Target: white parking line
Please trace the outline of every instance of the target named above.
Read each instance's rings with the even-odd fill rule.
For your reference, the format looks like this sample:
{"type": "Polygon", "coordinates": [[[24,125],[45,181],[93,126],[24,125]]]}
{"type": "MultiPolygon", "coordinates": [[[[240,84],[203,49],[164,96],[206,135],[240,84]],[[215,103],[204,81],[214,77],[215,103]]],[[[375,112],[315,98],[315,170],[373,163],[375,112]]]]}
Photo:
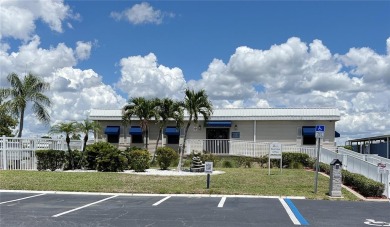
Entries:
{"type": "Polygon", "coordinates": [[[67,211],[51,216],[53,217],[57,217],[61,216],[65,214],[71,213],[71,212],[85,208],[92,205],[97,204],[104,201],[117,197],[119,195],[114,195],[116,196],[113,196],[97,201],[83,206],[67,211]]]}
{"type": "Polygon", "coordinates": [[[301,225],[301,223],[300,223],[295,215],[287,204],[284,200],[283,198],[279,198],[279,200],[283,206],[290,218],[295,225],[301,225]]]}
{"type": "Polygon", "coordinates": [[[172,196],[168,196],[164,198],[157,202],[152,205],[155,206],[156,206],[160,204],[171,197],[172,196]]]}
{"type": "Polygon", "coordinates": [[[219,208],[222,208],[223,207],[226,200],[226,197],[222,197],[218,205],[219,208]]]}
{"type": "Polygon", "coordinates": [[[18,199],[8,201],[2,202],[1,201],[0,205],[3,204],[13,202],[27,199],[40,196],[45,195],[44,193],[42,194],[40,194],[31,196],[25,197],[18,199]]]}

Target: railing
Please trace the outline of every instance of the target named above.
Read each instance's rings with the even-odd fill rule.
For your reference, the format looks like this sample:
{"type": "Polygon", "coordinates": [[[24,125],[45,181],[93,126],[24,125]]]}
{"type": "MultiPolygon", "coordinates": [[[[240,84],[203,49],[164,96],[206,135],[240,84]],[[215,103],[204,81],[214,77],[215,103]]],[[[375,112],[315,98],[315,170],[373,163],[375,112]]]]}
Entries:
{"type": "Polygon", "coordinates": [[[342,168],[350,172],[360,174],[375,181],[383,183],[385,187],[384,195],[390,198],[390,189],[389,191],[390,183],[390,165],[388,164],[390,160],[381,158],[380,159],[372,158],[367,158],[373,155],[364,155],[351,151],[341,148],[338,149],[338,153],[329,150],[322,147],[320,154],[320,162],[328,164],[334,159],[339,159],[342,163],[342,168]],[[377,165],[379,162],[386,163],[386,173],[382,174],[378,173],[378,169],[377,165]]]}
{"type": "MultiPolygon", "coordinates": [[[[200,139],[196,140],[192,139],[186,141],[186,154],[189,154],[194,151],[197,152],[207,152],[216,155],[227,155],[238,156],[259,157],[263,156],[268,155],[270,143],[233,140],[222,140],[204,139],[200,139]]],[[[316,157],[314,147],[303,147],[297,146],[293,144],[282,144],[282,152],[286,152],[303,153],[307,154],[311,157],[316,157]]]]}
{"type": "MultiPolygon", "coordinates": [[[[31,138],[18,138],[1,136],[0,139],[0,169],[7,170],[36,170],[36,161],[35,151],[38,150],[50,149],[57,150],[67,150],[67,146],[65,140],[61,139],[53,139],[31,138]]],[[[76,149],[81,150],[83,145],[82,141],[71,141],[70,145],[71,149],[76,149]]]]}

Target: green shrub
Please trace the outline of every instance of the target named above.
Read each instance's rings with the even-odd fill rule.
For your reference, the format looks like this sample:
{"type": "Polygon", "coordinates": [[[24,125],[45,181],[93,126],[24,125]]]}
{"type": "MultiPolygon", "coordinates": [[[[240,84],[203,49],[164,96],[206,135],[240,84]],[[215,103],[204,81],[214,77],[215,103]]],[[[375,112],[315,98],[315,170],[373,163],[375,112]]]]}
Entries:
{"type": "Polygon", "coordinates": [[[37,168],[39,171],[44,170],[51,169],[49,170],[54,171],[57,169],[63,168],[63,167],[65,160],[65,151],[59,150],[55,150],[49,149],[51,150],[38,150],[36,151],[37,163],[37,168]]]}
{"type": "Polygon", "coordinates": [[[298,153],[286,152],[282,154],[282,162],[283,166],[287,166],[292,169],[291,164],[292,163],[301,163],[304,167],[308,167],[310,163],[310,158],[308,154],[300,153],[298,153]]]}
{"type": "MultiPolygon", "coordinates": [[[[75,169],[81,169],[86,165],[86,161],[84,157],[82,156],[86,155],[82,152],[83,151],[73,150],[72,153],[74,164],[73,168],[75,169]]],[[[65,155],[65,161],[64,170],[67,170],[72,169],[72,167],[70,163],[70,156],[69,152],[66,152],[65,155]]]]}
{"type": "Polygon", "coordinates": [[[241,156],[237,158],[237,163],[238,167],[243,167],[247,168],[245,167],[251,168],[252,164],[251,164],[253,159],[251,157],[247,157],[241,156]]]}
{"type": "Polygon", "coordinates": [[[99,151],[98,155],[96,157],[96,168],[98,171],[107,172],[114,172],[123,171],[128,164],[127,158],[126,157],[123,153],[116,148],[112,148],[114,149],[110,149],[103,151],[99,151]]]}
{"type": "Polygon", "coordinates": [[[134,150],[130,152],[130,167],[136,172],[143,172],[147,169],[149,168],[150,156],[149,152],[145,150],[134,150]]]}
{"type": "Polygon", "coordinates": [[[157,162],[159,166],[162,170],[164,170],[168,169],[173,162],[177,160],[178,160],[179,156],[176,151],[169,147],[159,147],[156,152],[157,162]]]}
{"type": "Polygon", "coordinates": [[[222,163],[222,167],[225,168],[233,168],[233,166],[234,166],[232,161],[230,160],[223,160],[222,163]]]}
{"type": "Polygon", "coordinates": [[[385,188],[384,184],[375,181],[364,176],[360,174],[352,173],[345,170],[342,170],[342,180],[343,184],[351,187],[362,195],[366,197],[378,197],[382,196],[383,192],[384,192],[385,188]]]}
{"type": "Polygon", "coordinates": [[[289,168],[292,169],[303,169],[304,167],[302,163],[293,161],[291,163],[290,161],[289,168]]]}
{"type": "Polygon", "coordinates": [[[98,156],[100,152],[108,152],[110,153],[111,151],[116,149],[116,147],[111,144],[107,142],[99,142],[89,145],[86,146],[85,155],[86,167],[87,169],[96,170],[97,168],[97,156],[98,156]]]}
{"type": "Polygon", "coordinates": [[[202,154],[200,158],[201,158],[201,160],[203,163],[207,161],[208,162],[213,162],[213,166],[215,167],[218,161],[218,157],[210,153],[206,153],[202,154]]]}

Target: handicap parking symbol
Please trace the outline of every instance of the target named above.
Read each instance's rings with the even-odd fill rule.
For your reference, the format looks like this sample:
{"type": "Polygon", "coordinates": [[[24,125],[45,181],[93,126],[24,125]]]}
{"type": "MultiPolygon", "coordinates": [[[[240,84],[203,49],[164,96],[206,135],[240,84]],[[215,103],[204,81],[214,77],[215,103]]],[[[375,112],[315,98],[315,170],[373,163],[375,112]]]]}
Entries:
{"type": "Polygon", "coordinates": [[[319,132],[324,132],[325,130],[325,126],[323,125],[317,125],[316,128],[316,130],[314,131],[319,132]]]}

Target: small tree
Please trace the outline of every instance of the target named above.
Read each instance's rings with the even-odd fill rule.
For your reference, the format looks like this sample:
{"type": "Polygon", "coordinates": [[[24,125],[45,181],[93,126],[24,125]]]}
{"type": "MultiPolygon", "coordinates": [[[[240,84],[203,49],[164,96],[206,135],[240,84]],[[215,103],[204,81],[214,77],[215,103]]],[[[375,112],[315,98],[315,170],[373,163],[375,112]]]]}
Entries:
{"type": "Polygon", "coordinates": [[[187,112],[189,115],[189,119],[187,124],[185,128],[184,140],[182,150],[180,156],[179,167],[177,168],[181,168],[182,157],[184,153],[188,131],[192,122],[196,124],[198,123],[199,115],[202,115],[205,121],[207,121],[211,115],[213,111],[213,107],[211,101],[209,100],[205,90],[201,90],[197,92],[194,91],[187,88],[185,91],[185,98],[183,104],[184,108],[187,112]]]}
{"type": "Polygon", "coordinates": [[[66,141],[69,155],[70,161],[69,159],[70,168],[73,169],[74,169],[74,157],[72,151],[70,147],[70,139],[71,135],[75,134],[77,130],[76,123],[77,122],[70,122],[68,123],[60,123],[52,126],[49,132],[49,133],[54,134],[60,134],[65,133],[66,135],[66,141]]]}
{"type": "Polygon", "coordinates": [[[142,137],[147,139],[144,142],[144,146],[147,151],[148,149],[148,142],[149,124],[152,119],[156,119],[156,115],[155,108],[156,105],[155,100],[149,100],[142,97],[136,97],[138,98],[133,98],[128,101],[128,104],[123,107],[122,121],[126,124],[132,123],[131,122],[131,118],[134,117],[138,117],[140,121],[140,126],[142,130],[142,137]]]}
{"type": "Polygon", "coordinates": [[[159,125],[159,129],[158,138],[157,137],[155,152],[153,156],[152,162],[156,161],[155,160],[156,153],[158,149],[158,146],[161,136],[163,130],[166,126],[169,119],[173,119],[176,123],[176,128],[180,128],[183,123],[184,116],[183,111],[184,113],[182,106],[180,102],[173,101],[172,99],[165,98],[161,100],[157,99],[155,100],[156,106],[156,115],[157,121],[159,125]]]}

